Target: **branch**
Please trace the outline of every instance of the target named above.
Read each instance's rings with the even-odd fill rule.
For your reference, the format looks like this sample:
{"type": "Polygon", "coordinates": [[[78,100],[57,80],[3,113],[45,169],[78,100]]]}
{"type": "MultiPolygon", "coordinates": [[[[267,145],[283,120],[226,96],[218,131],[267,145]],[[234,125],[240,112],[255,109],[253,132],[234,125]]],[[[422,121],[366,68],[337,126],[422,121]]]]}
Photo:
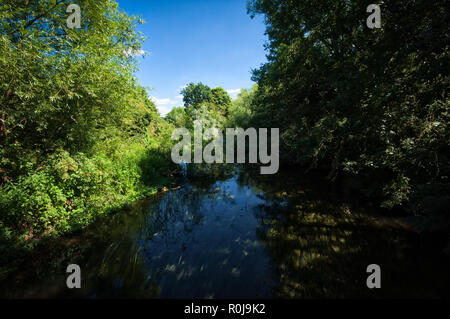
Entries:
{"type": "MultiPolygon", "coordinates": [[[[60,0],[52,7],[43,13],[39,15],[33,19],[27,22],[23,27],[25,29],[29,28],[32,25],[37,21],[42,18],[55,9],[62,3],[66,0],[60,0]]],[[[9,33],[8,35],[11,35],[16,33],[19,32],[20,28],[9,33]]]]}

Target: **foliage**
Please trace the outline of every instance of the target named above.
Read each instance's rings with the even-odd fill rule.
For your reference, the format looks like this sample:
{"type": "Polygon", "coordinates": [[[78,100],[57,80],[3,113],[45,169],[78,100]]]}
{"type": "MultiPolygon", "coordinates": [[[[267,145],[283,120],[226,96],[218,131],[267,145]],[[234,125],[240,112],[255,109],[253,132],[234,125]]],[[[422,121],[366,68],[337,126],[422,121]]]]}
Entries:
{"type": "Polygon", "coordinates": [[[189,123],[190,118],[186,111],[187,110],[183,107],[175,107],[166,115],[165,119],[168,123],[172,124],[176,127],[182,128],[185,127],[190,127],[193,125],[189,123]]]}
{"type": "Polygon", "coordinates": [[[183,96],[183,101],[186,108],[192,107],[196,107],[204,102],[212,102],[212,96],[210,87],[200,82],[199,84],[192,83],[188,84],[181,92],[183,96]]]}
{"type": "Polygon", "coordinates": [[[365,194],[383,201],[382,205],[389,208],[400,205],[417,212],[431,211],[444,212],[448,206],[449,136],[448,16],[445,1],[390,1],[382,6],[382,29],[366,28],[367,8],[371,1],[348,2],[333,0],[324,1],[304,0],[285,1],[277,0],[251,0],[248,7],[250,15],[264,14],[267,27],[268,43],[268,62],[254,73],[254,79],[259,85],[254,102],[252,126],[279,127],[281,135],[281,155],[284,160],[311,168],[321,168],[329,171],[329,177],[335,179],[342,176],[357,176],[361,189],[365,194]]]}
{"type": "Polygon", "coordinates": [[[212,96],[211,100],[212,104],[216,106],[216,111],[226,118],[228,115],[232,100],[231,99],[227,92],[222,88],[218,87],[211,90],[211,96],[212,96]]]}
{"type": "Polygon", "coordinates": [[[237,127],[248,128],[250,125],[250,120],[253,116],[252,111],[253,106],[254,108],[253,101],[258,87],[256,83],[251,89],[241,89],[241,91],[238,95],[237,98],[232,101],[232,106],[230,107],[229,116],[228,120],[227,127],[237,127]]]}
{"type": "Polygon", "coordinates": [[[112,0],[89,0],[69,1],[59,0],[27,1],[5,0],[0,2],[0,180],[0,251],[7,245],[20,247],[16,250],[11,248],[2,258],[1,263],[15,258],[14,251],[19,251],[31,242],[83,228],[99,216],[155,191],[165,181],[164,176],[172,169],[170,157],[172,125],[162,120],[155,106],[134,76],[137,65],[136,59],[128,53],[140,50],[143,38],[134,28],[142,21],[137,17],[127,15],[118,9],[118,4],[112,0]],[[82,9],[81,29],[66,28],[66,9],[70,3],[79,4],[82,9]]]}
{"type": "Polygon", "coordinates": [[[217,121],[222,122],[222,118],[225,119],[229,116],[229,109],[231,106],[231,99],[228,94],[223,88],[219,87],[212,89],[208,86],[200,82],[199,84],[191,83],[185,88],[181,92],[188,117],[189,116],[194,119],[194,111],[198,110],[205,107],[217,121]]]}

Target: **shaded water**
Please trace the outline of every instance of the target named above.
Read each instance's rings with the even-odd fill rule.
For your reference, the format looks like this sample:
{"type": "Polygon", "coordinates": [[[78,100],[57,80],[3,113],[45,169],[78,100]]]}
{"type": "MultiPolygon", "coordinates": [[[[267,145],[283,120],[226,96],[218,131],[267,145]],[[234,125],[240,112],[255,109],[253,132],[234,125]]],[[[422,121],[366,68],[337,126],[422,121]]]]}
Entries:
{"type": "MultiPolygon", "coordinates": [[[[135,298],[249,298],[392,297],[435,297],[448,296],[449,260],[442,252],[442,248],[435,240],[419,234],[396,219],[383,219],[375,216],[361,205],[346,201],[322,179],[308,180],[292,171],[281,172],[275,176],[262,176],[233,170],[219,171],[214,169],[199,179],[184,180],[179,188],[134,204],[131,208],[103,219],[80,235],[53,243],[23,267],[20,272],[1,286],[1,297],[76,297],[97,298],[112,297],[135,298]],[[72,263],[80,265],[82,272],[82,289],[67,289],[65,268],[72,263]],[[366,287],[367,266],[374,263],[380,265],[382,270],[382,289],[371,290],[366,287]]],[[[439,234],[437,239],[445,244],[446,235],[439,234]]]]}

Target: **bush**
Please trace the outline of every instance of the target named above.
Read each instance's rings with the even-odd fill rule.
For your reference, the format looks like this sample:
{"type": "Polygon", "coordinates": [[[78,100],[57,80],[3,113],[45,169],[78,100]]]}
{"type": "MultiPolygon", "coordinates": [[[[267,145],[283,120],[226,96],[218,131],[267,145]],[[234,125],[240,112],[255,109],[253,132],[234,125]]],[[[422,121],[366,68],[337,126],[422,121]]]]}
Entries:
{"type": "Polygon", "coordinates": [[[2,213],[0,221],[25,238],[40,237],[50,234],[59,234],[78,229],[87,225],[96,217],[110,210],[155,191],[157,187],[151,182],[159,182],[162,175],[170,169],[171,163],[167,161],[168,155],[167,150],[158,143],[154,142],[151,148],[139,143],[127,143],[123,140],[121,145],[116,141],[115,153],[108,156],[106,151],[90,157],[83,153],[72,155],[65,151],[54,154],[36,170],[31,170],[26,174],[19,177],[16,181],[7,183],[0,193],[0,209],[2,213]]]}

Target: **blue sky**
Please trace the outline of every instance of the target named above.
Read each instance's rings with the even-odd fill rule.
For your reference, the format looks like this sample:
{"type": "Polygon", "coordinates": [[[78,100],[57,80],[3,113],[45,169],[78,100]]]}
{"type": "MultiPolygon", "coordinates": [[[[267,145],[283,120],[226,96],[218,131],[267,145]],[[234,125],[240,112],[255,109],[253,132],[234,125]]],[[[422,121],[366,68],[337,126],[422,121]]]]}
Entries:
{"type": "Polygon", "coordinates": [[[145,57],[140,59],[140,71],[136,74],[142,85],[151,87],[150,95],[163,116],[175,106],[182,106],[181,88],[191,82],[202,82],[212,88],[220,86],[229,91],[231,98],[235,98],[240,88],[249,88],[254,84],[251,80],[251,69],[257,68],[266,61],[264,47],[266,39],[264,33],[265,27],[261,16],[251,19],[246,10],[246,0],[118,0],[120,8],[129,14],[140,15],[147,23],[138,27],[147,39],[142,49],[149,54],[145,57]]]}

